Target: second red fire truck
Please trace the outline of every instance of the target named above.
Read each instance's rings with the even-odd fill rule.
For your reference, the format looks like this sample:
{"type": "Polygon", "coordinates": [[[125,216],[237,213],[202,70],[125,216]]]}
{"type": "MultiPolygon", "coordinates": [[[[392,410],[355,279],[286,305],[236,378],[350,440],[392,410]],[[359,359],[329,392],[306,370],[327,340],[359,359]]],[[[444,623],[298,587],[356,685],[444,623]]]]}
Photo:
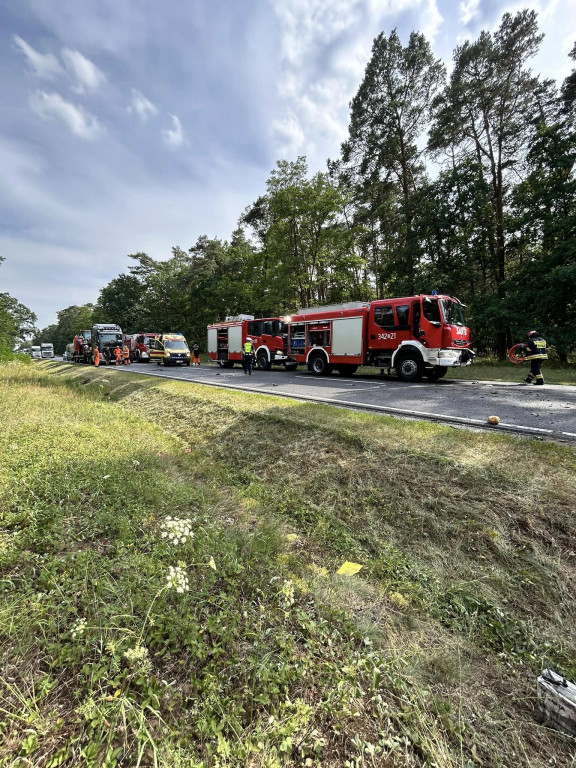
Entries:
{"type": "Polygon", "coordinates": [[[231,368],[236,363],[241,363],[244,345],[249,339],[253,343],[255,350],[255,356],[256,366],[261,370],[269,370],[272,365],[281,365],[290,371],[297,368],[298,362],[287,354],[288,327],[284,319],[279,317],[255,319],[253,315],[239,315],[234,317],[228,317],[225,322],[214,324],[208,326],[208,353],[211,358],[219,363],[220,367],[231,368]]]}
{"type": "Polygon", "coordinates": [[[470,334],[465,322],[462,303],[454,296],[433,294],[359,302],[298,310],[297,314],[288,317],[259,320],[242,316],[208,327],[208,353],[224,367],[230,367],[241,360],[242,346],[247,339],[252,340],[255,346],[257,368],[266,369],[276,362],[293,369],[299,364],[305,364],[314,375],[327,375],[335,370],[344,375],[353,375],[359,366],[373,366],[389,373],[392,369],[403,381],[417,381],[424,377],[431,381],[439,380],[449,368],[471,364],[474,358],[470,345],[470,334]]]}

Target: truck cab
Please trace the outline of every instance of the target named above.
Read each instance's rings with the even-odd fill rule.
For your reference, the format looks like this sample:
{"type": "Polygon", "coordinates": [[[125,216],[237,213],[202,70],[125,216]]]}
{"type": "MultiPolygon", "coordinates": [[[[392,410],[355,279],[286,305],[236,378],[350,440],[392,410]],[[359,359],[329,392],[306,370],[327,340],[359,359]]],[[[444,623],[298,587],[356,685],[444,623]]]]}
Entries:
{"type": "Polygon", "coordinates": [[[122,329],[117,324],[96,324],[92,327],[91,336],[91,350],[89,354],[90,359],[85,362],[94,362],[94,352],[97,347],[99,351],[101,364],[111,364],[115,363],[115,355],[114,350],[119,346],[121,350],[123,346],[123,336],[122,329]]]}
{"type": "Polygon", "coordinates": [[[41,358],[55,358],[53,343],[41,343],[40,347],[41,349],[41,358]]]}
{"type": "Polygon", "coordinates": [[[448,368],[471,363],[475,354],[469,350],[470,338],[469,330],[465,323],[463,308],[459,300],[447,295],[433,294],[381,300],[371,302],[368,321],[368,363],[383,368],[394,368],[401,379],[412,381],[425,376],[430,380],[436,380],[444,376],[448,368]]]}

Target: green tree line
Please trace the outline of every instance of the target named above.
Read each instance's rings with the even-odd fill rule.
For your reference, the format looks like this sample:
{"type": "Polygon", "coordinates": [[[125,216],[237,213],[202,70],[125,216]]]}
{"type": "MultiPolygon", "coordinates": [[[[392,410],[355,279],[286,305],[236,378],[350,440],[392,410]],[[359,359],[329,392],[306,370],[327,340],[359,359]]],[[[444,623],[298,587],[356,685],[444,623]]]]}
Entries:
{"type": "MultiPolygon", "coordinates": [[[[0,360],[11,358],[12,350],[24,347],[27,339],[37,332],[35,325],[37,318],[33,312],[7,292],[0,292],[0,360]]],[[[0,255],[0,266],[5,259],[0,255]]]]}
{"type": "MultiPolygon", "coordinates": [[[[174,330],[202,344],[207,324],[241,312],[262,316],[285,314],[306,306],[441,290],[465,301],[474,345],[480,352],[493,351],[503,358],[507,348],[530,328],[537,327],[556,348],[563,362],[576,346],[576,188],[575,71],[561,84],[535,75],[530,67],[542,40],[534,10],[504,14],[496,32],[485,32],[455,48],[450,76],[424,36],[414,31],[404,46],[396,31],[376,36],[364,76],[351,103],[348,135],[338,158],[328,161],[326,171],[310,175],[305,157],[278,161],[261,196],[243,211],[229,241],[201,236],[187,251],[176,245],[166,260],[155,260],[145,253],[131,254],[132,265],[102,289],[96,304],[62,309],[57,324],[43,330],[37,340],[53,340],[59,352],[80,328],[102,321],[119,323],[125,332],[174,330]]],[[[576,60],[576,44],[569,55],[576,60]]]]}

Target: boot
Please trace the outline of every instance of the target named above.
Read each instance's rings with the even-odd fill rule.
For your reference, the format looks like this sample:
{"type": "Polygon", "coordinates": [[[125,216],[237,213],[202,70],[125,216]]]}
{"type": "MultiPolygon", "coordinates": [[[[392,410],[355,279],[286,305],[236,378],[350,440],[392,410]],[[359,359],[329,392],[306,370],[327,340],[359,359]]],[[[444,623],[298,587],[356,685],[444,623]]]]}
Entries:
{"type": "Polygon", "coordinates": [[[534,381],[534,385],[544,385],[544,380],[542,379],[538,379],[534,381]]]}
{"type": "Polygon", "coordinates": [[[532,378],[530,375],[523,380],[524,382],[529,384],[532,383],[532,378]]]}

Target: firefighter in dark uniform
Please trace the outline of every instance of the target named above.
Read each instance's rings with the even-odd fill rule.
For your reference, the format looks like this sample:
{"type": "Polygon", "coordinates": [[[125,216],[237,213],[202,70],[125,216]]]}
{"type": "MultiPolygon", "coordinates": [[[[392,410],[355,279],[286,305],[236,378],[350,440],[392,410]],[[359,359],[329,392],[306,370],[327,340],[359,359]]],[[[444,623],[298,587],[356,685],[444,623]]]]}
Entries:
{"type": "Polygon", "coordinates": [[[530,361],[530,372],[524,380],[527,384],[532,383],[536,385],[543,385],[544,381],[541,369],[542,361],[548,359],[548,349],[546,341],[542,338],[536,330],[532,330],[527,333],[528,344],[524,344],[525,355],[525,359],[530,361]]]}
{"type": "Polygon", "coordinates": [[[251,375],[253,367],[254,359],[254,347],[252,341],[248,339],[243,346],[243,359],[244,373],[251,375]]]}

